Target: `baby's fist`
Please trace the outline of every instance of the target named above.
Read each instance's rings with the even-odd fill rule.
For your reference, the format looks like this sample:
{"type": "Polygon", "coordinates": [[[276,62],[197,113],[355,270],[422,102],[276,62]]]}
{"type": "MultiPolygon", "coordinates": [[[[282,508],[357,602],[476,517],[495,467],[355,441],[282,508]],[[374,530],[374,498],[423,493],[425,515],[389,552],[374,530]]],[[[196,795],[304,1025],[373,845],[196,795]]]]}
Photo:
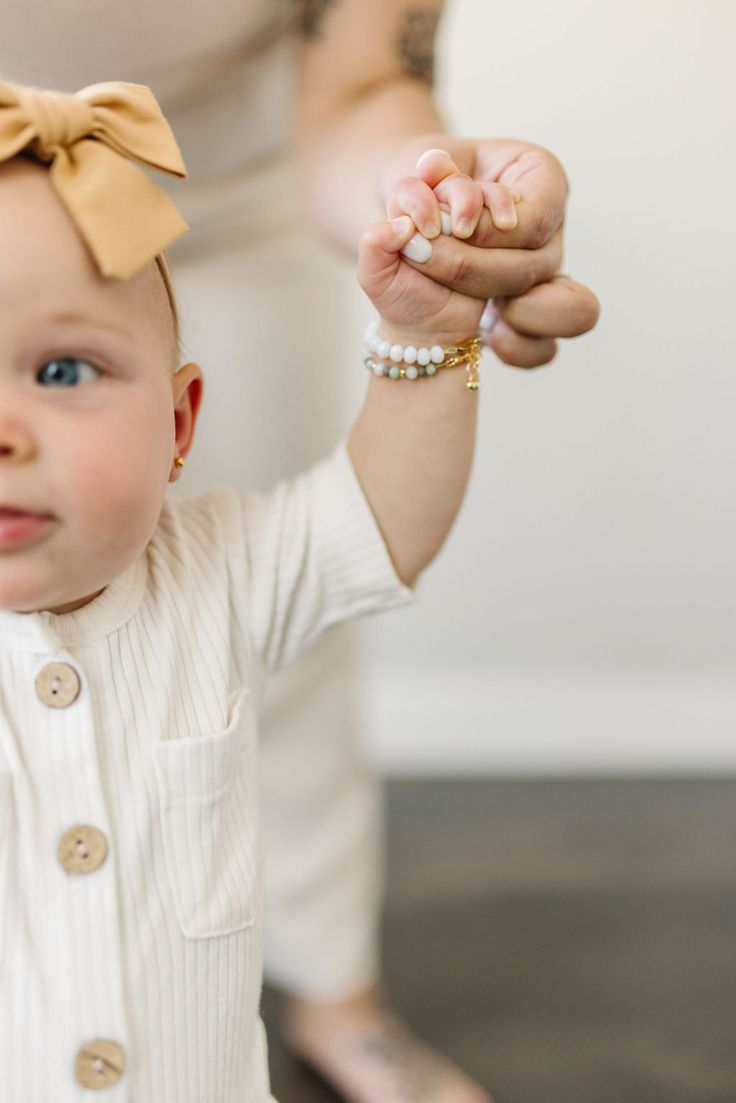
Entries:
{"type": "Polygon", "coordinates": [[[450,290],[408,264],[400,253],[416,232],[415,224],[409,216],[403,215],[388,221],[374,223],[367,229],[360,243],[358,273],[360,285],[373,303],[381,318],[380,331],[384,337],[402,344],[452,346],[476,334],[484,303],[450,290]]]}

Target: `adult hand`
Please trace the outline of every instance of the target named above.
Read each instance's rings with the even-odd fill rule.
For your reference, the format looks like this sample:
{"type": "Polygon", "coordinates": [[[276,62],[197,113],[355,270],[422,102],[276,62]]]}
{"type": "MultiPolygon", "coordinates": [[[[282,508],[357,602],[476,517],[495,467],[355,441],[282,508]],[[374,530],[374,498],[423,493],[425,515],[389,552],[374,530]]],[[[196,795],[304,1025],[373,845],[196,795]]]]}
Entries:
{"type": "Polygon", "coordinates": [[[562,228],[568,188],[564,172],[553,154],[533,145],[508,140],[466,140],[437,135],[409,143],[382,177],[387,194],[390,190],[389,217],[407,213],[431,242],[432,256],[424,262],[409,262],[447,288],[490,301],[482,323],[486,342],[506,364],[528,368],[548,363],[556,353],[556,338],[581,335],[595,326],[599,311],[598,301],[589,289],[559,273],[562,256],[562,228]],[[441,206],[448,211],[452,236],[441,233],[441,206]]]}

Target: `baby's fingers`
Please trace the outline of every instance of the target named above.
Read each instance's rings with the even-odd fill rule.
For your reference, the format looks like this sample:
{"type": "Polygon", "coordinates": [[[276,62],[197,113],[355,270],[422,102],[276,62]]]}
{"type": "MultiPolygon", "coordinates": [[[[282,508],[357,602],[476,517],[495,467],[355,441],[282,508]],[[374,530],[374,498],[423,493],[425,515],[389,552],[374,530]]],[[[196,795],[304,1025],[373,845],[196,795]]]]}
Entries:
{"type": "Polygon", "coordinates": [[[391,189],[387,198],[387,215],[392,219],[404,215],[408,215],[421,234],[426,238],[430,239],[438,236],[441,230],[438,200],[430,186],[418,177],[411,176],[400,179],[391,189]]]}
{"type": "Polygon", "coordinates": [[[415,225],[408,216],[404,215],[388,221],[372,223],[365,232],[360,242],[358,254],[358,278],[361,287],[380,311],[382,298],[386,295],[396,276],[401,260],[400,251],[415,233],[415,225]]]}
{"type": "Polygon", "coordinates": [[[484,181],[479,181],[478,186],[482,193],[485,205],[490,210],[494,226],[500,230],[512,230],[518,225],[518,217],[516,209],[516,202],[521,198],[504,185],[496,182],[484,181]]]}
{"type": "Polygon", "coordinates": [[[449,225],[443,224],[443,230],[463,239],[470,237],[475,231],[484,206],[484,195],[479,185],[466,175],[456,172],[439,182],[434,189],[434,194],[439,202],[449,209],[449,225]]]}

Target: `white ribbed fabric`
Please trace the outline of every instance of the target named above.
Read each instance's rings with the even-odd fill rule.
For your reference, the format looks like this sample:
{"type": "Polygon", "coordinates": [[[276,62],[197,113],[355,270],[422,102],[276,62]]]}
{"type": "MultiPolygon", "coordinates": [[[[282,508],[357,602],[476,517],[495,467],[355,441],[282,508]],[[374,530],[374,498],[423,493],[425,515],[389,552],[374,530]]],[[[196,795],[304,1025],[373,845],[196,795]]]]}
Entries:
{"type": "Polygon", "coordinates": [[[258,818],[255,786],[258,706],[264,674],[293,658],[324,630],[342,620],[402,603],[411,597],[397,577],[342,445],[330,459],[267,495],[240,499],[230,490],[167,503],[147,552],[93,602],[72,614],[0,614],[0,1099],[13,1103],[72,1103],[99,1098],[120,1103],[266,1103],[269,1099],[265,1040],[258,1013],[262,963],[258,818]],[[116,1085],[93,1093],[77,1084],[73,1065],[80,1047],[96,1039],[112,1040],[124,1049],[127,1070],[116,1085]],[[89,874],[68,874],[56,858],[60,836],[79,823],[104,831],[110,849],[105,863],[89,874]],[[37,674],[49,662],[69,663],[79,674],[82,692],[66,709],[45,706],[33,688],[37,674]]]}

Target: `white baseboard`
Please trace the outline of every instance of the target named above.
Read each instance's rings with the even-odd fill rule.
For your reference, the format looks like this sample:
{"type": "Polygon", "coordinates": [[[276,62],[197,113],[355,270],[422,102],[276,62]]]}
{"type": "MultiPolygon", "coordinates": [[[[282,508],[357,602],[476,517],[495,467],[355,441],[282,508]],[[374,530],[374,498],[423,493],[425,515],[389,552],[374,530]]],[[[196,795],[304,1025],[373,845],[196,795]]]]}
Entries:
{"type": "Polygon", "coordinates": [[[364,718],[369,745],[380,767],[391,775],[535,775],[692,774],[736,773],[736,675],[689,672],[674,673],[618,672],[454,672],[426,670],[386,671],[374,667],[365,682],[364,718]]]}

